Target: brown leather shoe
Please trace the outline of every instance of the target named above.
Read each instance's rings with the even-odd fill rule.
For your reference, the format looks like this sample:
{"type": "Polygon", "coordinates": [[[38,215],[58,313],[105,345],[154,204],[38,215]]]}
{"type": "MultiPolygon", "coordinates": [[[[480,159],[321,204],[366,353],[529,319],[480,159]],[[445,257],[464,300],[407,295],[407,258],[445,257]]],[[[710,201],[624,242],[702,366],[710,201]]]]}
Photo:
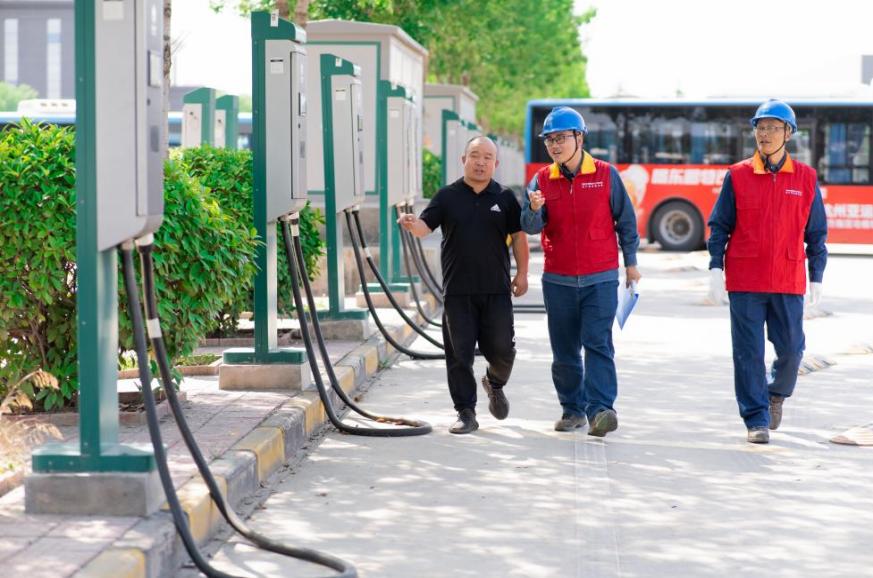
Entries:
{"type": "Polygon", "coordinates": [[[603,437],[608,433],[617,429],[618,425],[617,415],[614,410],[603,410],[594,417],[589,428],[588,435],[599,437],[603,437]]]}
{"type": "Polygon", "coordinates": [[[489,411],[496,419],[501,420],[505,419],[508,415],[509,411],[509,403],[501,387],[496,388],[491,385],[486,375],[482,377],[482,384],[489,399],[489,411]]]}
{"type": "Polygon", "coordinates": [[[785,397],[774,395],[769,396],[769,404],[770,422],[769,429],[774,430],[778,429],[781,423],[783,412],[783,404],[785,397]]]}
{"type": "Polygon", "coordinates": [[[572,414],[564,414],[561,419],[556,421],[554,427],[555,431],[572,431],[586,425],[587,421],[586,417],[572,414]]]}

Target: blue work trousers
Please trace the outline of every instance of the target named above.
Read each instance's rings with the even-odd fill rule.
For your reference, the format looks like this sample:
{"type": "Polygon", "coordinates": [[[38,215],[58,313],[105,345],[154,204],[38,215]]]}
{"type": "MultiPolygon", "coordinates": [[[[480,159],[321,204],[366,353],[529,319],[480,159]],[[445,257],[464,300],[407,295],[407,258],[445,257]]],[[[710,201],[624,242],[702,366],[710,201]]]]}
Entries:
{"type": "Polygon", "coordinates": [[[565,415],[586,415],[590,418],[606,409],[612,409],[617,395],[617,378],[614,360],[614,348],[612,340],[612,327],[617,305],[617,280],[579,287],[558,284],[543,280],[543,295],[547,312],[550,341],[553,355],[552,372],[553,382],[565,415]],[[584,365],[582,354],[584,348],[584,365]]]}
{"type": "Polygon", "coordinates": [[[729,293],[735,389],[740,414],[748,428],[769,426],[769,396],[789,397],[794,391],[798,371],[805,347],[805,337],[803,331],[803,296],[791,294],[736,292],[729,293]],[[764,329],[766,323],[767,339],[774,345],[776,356],[768,377],[764,359],[765,355],[764,329]]]}

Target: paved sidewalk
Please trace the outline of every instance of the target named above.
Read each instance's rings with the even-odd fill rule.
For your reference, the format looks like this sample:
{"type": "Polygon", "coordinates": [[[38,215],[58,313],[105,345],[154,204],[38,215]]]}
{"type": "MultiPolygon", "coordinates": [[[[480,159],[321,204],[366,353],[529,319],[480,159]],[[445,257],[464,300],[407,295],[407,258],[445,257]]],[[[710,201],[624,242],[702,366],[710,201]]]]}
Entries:
{"type": "MultiPolygon", "coordinates": [[[[687,255],[642,253],[641,304],[615,339],[619,372],[619,429],[602,440],[578,433],[556,433],[551,426],[560,413],[550,378],[551,357],[543,315],[517,315],[518,358],[507,392],[512,407],[508,420],[497,422],[480,402],[480,431],[464,437],[446,433],[453,419],[442,362],[403,361],[381,374],[361,403],[385,414],[403,414],[431,421],[436,431],[430,436],[392,440],[361,438],[329,432],[317,448],[278,477],[249,521],[256,529],[293,544],[318,548],[354,562],[363,577],[629,577],[822,576],[852,578],[869,575],[873,562],[871,518],[873,514],[873,451],[827,443],[830,435],[873,419],[873,355],[850,355],[853,343],[873,342],[872,258],[832,258],[826,274],[824,308],[834,314],[806,322],[808,353],[829,357],[837,365],[799,378],[796,394],[786,402],[783,424],[767,446],[748,445],[733,395],[728,308],[702,305],[707,288],[706,256],[701,253],[687,255]]],[[[235,539],[211,545],[221,568],[243,576],[325,576],[324,571],[257,551],[235,539]]],[[[532,277],[532,291],[538,291],[539,281],[532,277]]]]}
{"type": "MultiPolygon", "coordinates": [[[[55,578],[75,575],[116,577],[123,576],[167,576],[182,562],[181,545],[175,535],[168,512],[159,512],[147,519],[119,517],[29,515],[24,513],[24,487],[19,487],[0,498],[0,575],[55,578]],[[114,554],[107,565],[96,563],[108,552],[114,554]],[[133,555],[129,567],[118,567],[133,555]]],[[[287,459],[292,457],[326,419],[313,387],[302,395],[275,391],[251,392],[218,390],[218,376],[205,377],[186,377],[181,386],[189,398],[183,404],[187,420],[205,457],[212,462],[213,472],[220,475],[227,484],[231,503],[238,504],[251,496],[256,486],[287,459]]],[[[195,529],[195,538],[206,539],[218,526],[217,516],[202,488],[202,484],[173,419],[167,418],[161,421],[161,431],[168,454],[172,477],[195,529]]],[[[367,343],[328,341],[328,351],[337,368],[338,376],[347,390],[364,383],[391,354],[377,330],[367,343]]],[[[120,426],[120,442],[150,444],[146,426],[120,426]]],[[[402,330],[400,315],[390,311],[379,311],[383,321],[399,341],[405,341],[409,330],[402,330]]],[[[78,427],[60,427],[65,441],[78,440],[78,427]]]]}

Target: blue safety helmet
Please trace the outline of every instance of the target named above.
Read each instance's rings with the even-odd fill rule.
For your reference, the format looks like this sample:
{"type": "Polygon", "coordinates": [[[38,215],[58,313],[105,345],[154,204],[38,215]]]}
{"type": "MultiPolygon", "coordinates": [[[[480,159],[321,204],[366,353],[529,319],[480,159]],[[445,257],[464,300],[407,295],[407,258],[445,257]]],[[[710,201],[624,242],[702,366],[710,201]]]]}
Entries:
{"type": "Polygon", "coordinates": [[[588,130],[581,114],[572,108],[563,106],[553,108],[546,118],[544,122],[542,131],[539,135],[540,138],[552,133],[571,130],[580,132],[584,135],[587,135],[588,130]]]}
{"type": "Polygon", "coordinates": [[[792,108],[787,104],[782,101],[775,99],[770,99],[759,106],[754,116],[750,121],[751,125],[756,127],[758,120],[766,118],[772,118],[783,121],[790,126],[792,134],[797,131],[796,116],[792,108]]]}

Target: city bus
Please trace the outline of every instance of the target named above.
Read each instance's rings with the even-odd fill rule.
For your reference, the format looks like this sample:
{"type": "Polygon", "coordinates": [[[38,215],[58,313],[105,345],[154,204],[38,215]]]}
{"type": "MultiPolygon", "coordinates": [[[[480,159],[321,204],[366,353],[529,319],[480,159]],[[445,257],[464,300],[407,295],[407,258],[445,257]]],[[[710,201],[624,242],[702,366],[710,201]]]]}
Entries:
{"type": "MultiPolygon", "coordinates": [[[[695,250],[704,247],[707,231],[706,224],[730,164],[752,156],[755,150],[755,141],[749,120],[762,100],[727,100],[549,99],[529,101],[527,109],[525,136],[526,179],[528,183],[536,171],[551,162],[539,134],[546,116],[554,106],[570,106],[582,114],[589,129],[583,147],[594,157],[610,162],[617,167],[635,207],[641,238],[658,242],[663,249],[677,251],[695,250]]],[[[873,100],[826,100],[787,100],[796,112],[798,128],[787,147],[792,157],[816,168],[828,218],[828,244],[873,244],[873,179],[871,171],[871,128],[873,124],[873,100]]]]}

